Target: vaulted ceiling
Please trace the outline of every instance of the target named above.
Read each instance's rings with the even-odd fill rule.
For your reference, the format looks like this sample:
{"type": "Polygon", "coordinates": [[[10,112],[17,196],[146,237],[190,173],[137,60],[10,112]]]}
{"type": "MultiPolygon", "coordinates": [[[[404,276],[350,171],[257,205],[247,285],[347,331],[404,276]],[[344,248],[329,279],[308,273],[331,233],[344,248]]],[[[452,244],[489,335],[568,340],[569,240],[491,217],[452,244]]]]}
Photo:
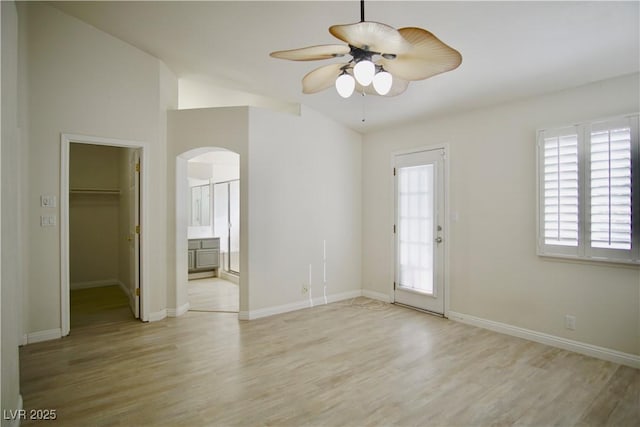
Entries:
{"type": "Polygon", "coordinates": [[[161,59],[180,77],[196,76],[207,79],[220,86],[307,105],[358,131],[364,132],[408,121],[501,103],[640,71],[640,3],[636,1],[618,2],[494,2],[370,1],[366,3],[366,19],[385,23],[397,28],[414,26],[425,28],[462,54],[464,62],[458,69],[426,80],[411,83],[406,93],[393,98],[353,96],[345,101],[332,89],[313,95],[301,94],[301,79],[308,72],[317,67],[340,59],[311,62],[289,62],[268,57],[271,51],[338,42],[328,31],[330,25],[357,22],[360,18],[359,1],[164,2],[62,2],[53,4],[58,8],[161,59]]]}

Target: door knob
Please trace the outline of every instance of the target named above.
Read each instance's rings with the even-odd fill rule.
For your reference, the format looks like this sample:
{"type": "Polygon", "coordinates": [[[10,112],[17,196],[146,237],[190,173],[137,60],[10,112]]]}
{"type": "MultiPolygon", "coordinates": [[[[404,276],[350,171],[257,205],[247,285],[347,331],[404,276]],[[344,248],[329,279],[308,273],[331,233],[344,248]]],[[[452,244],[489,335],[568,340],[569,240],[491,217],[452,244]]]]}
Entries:
{"type": "Polygon", "coordinates": [[[442,237],[438,236],[435,240],[436,243],[441,243],[443,241],[442,237]]]}

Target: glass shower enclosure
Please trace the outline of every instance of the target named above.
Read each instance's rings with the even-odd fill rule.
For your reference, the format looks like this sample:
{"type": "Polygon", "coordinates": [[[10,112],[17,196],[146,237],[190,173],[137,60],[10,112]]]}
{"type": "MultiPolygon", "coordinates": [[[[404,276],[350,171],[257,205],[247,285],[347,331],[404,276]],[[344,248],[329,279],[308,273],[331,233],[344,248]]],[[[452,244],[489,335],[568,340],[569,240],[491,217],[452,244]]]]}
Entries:
{"type": "Polygon", "coordinates": [[[239,180],[232,180],[224,182],[215,183],[213,187],[214,195],[214,235],[220,237],[220,249],[222,256],[222,265],[224,270],[230,273],[239,274],[240,270],[239,260],[240,256],[240,187],[239,180]]]}

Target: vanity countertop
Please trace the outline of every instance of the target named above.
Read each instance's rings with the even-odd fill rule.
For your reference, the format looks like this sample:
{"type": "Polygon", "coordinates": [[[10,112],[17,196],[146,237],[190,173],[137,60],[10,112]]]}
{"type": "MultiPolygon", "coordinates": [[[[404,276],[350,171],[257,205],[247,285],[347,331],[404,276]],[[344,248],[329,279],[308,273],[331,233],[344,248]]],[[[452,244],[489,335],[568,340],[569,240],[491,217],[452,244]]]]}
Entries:
{"type": "Polygon", "coordinates": [[[194,239],[202,239],[217,238],[217,236],[214,236],[211,227],[203,227],[199,229],[201,227],[189,227],[187,235],[189,240],[194,239]]]}

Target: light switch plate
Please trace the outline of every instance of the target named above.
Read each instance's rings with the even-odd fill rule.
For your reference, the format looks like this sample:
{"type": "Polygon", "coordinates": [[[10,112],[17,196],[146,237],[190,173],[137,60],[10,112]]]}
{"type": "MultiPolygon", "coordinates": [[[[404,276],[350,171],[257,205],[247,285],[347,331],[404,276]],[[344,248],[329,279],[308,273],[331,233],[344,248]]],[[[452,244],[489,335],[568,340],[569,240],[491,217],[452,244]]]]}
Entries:
{"type": "Polygon", "coordinates": [[[54,195],[41,195],[41,207],[48,208],[55,208],[56,206],[56,196],[54,195]]]}

